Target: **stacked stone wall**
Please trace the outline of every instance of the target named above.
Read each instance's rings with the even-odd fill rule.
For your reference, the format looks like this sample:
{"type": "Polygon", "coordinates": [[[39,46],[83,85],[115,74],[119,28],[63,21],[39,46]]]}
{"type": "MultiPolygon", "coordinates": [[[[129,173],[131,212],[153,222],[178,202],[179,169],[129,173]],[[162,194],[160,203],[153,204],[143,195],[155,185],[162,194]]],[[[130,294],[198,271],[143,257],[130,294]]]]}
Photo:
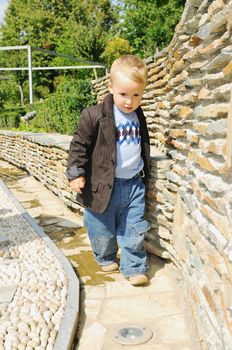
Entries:
{"type": "Polygon", "coordinates": [[[68,151],[71,137],[67,135],[53,134],[46,134],[18,132],[4,131],[0,131],[0,158],[1,158],[25,170],[37,179],[49,189],[63,200],[66,205],[81,213],[82,209],[75,201],[75,193],[72,192],[65,174],[67,166],[68,151]]]}
{"type": "MultiPolygon", "coordinates": [[[[147,246],[151,251],[164,257],[169,257],[178,267],[182,274],[183,293],[189,308],[193,326],[199,340],[199,347],[203,349],[232,349],[232,185],[232,44],[232,1],[217,0],[213,1],[188,0],[172,41],[168,48],[146,60],[149,74],[147,87],[142,104],[149,128],[152,146],[162,151],[164,158],[153,158],[151,178],[147,200],[147,216],[151,222],[152,228],[149,232],[147,246]],[[169,154],[170,159],[164,157],[169,154]]],[[[98,94],[99,102],[107,92],[108,75],[101,80],[94,81],[93,85],[98,94]]]]}

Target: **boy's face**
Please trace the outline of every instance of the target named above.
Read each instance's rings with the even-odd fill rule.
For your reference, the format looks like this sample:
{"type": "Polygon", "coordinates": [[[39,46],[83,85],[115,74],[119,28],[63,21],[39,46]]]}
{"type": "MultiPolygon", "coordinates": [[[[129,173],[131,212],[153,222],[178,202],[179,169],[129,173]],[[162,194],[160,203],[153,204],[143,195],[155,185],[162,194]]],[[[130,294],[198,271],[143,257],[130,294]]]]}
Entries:
{"type": "Polygon", "coordinates": [[[117,71],[113,73],[112,81],[109,85],[109,89],[114,98],[114,102],[118,109],[125,113],[131,113],[139,107],[144,91],[145,85],[134,81],[130,78],[123,72],[117,72],[117,71]]]}

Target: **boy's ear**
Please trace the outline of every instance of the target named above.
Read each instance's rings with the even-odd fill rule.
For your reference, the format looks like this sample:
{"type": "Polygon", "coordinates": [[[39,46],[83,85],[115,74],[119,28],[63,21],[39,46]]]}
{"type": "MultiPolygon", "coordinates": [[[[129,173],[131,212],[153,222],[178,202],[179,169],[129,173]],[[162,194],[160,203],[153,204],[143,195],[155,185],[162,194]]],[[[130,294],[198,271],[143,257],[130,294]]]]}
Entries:
{"type": "Polygon", "coordinates": [[[113,94],[112,86],[111,82],[109,82],[108,87],[110,93],[113,94]]]}

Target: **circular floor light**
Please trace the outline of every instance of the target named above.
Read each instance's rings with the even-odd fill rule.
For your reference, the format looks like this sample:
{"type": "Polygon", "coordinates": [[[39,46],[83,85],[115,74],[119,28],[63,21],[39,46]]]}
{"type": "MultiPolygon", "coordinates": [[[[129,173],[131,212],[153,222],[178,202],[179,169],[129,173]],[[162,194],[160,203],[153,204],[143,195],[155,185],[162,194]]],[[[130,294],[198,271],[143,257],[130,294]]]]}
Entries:
{"type": "Polygon", "coordinates": [[[126,345],[137,345],[142,344],[148,341],[148,340],[152,338],[153,334],[151,330],[145,327],[140,326],[133,324],[127,324],[125,325],[121,325],[114,328],[111,332],[111,337],[115,342],[126,345]]]}

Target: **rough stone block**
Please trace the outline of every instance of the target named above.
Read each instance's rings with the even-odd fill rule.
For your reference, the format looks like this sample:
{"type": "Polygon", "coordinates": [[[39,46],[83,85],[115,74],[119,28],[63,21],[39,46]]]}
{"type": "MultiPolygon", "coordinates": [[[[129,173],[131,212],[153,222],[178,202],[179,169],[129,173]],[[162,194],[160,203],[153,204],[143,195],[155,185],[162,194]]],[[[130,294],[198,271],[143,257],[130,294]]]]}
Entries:
{"type": "Polygon", "coordinates": [[[207,106],[198,105],[194,110],[194,115],[199,119],[217,118],[221,118],[227,116],[229,107],[229,104],[227,103],[214,103],[216,104],[211,104],[207,106]]]}
{"type": "Polygon", "coordinates": [[[211,222],[212,222],[222,235],[228,239],[231,237],[232,227],[230,223],[226,217],[222,215],[221,215],[207,205],[203,205],[203,203],[200,207],[201,210],[204,215],[209,218],[211,222]]]}
{"type": "Polygon", "coordinates": [[[202,151],[207,153],[210,152],[215,154],[222,155],[225,159],[226,153],[226,140],[224,139],[218,139],[210,141],[202,139],[200,139],[199,142],[199,147],[202,151]]]}
{"type": "Polygon", "coordinates": [[[224,76],[230,75],[232,72],[232,62],[229,62],[227,66],[223,69],[223,72],[224,76]]]}

